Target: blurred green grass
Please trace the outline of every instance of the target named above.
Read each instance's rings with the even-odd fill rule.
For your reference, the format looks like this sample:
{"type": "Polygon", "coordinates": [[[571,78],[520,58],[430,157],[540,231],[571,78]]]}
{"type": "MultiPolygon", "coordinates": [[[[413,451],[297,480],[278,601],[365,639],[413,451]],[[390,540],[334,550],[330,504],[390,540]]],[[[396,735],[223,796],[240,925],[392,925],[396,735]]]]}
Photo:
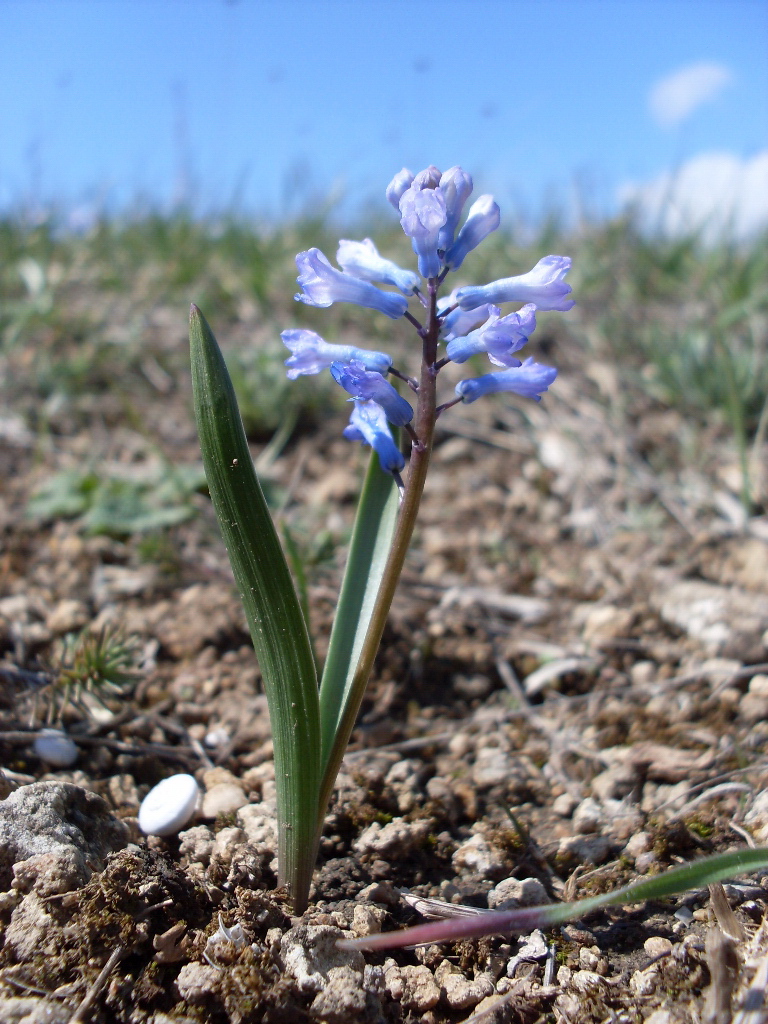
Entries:
{"type": "MultiPolygon", "coordinates": [[[[382,252],[409,266],[413,257],[395,219],[339,230],[326,210],[275,228],[235,215],[206,220],[181,211],[99,219],[86,234],[67,231],[55,213],[35,224],[11,213],[0,219],[0,361],[3,400],[35,430],[87,429],[96,405],[107,422],[143,423],[145,406],[181,388],[188,392],[187,303],[197,302],[215,325],[231,369],[249,436],[264,441],[289,420],[298,431],[316,428],[331,404],[341,410],[343,403],[328,380],[315,378],[289,383],[285,378],[280,330],[295,325],[317,329],[330,341],[351,340],[401,353],[413,344],[411,328],[349,305],[318,311],[295,302],[295,252],[315,244],[333,259],[339,237],[373,237],[382,252]]],[[[766,433],[768,381],[768,235],[743,243],[707,244],[695,233],[673,239],[644,234],[630,215],[565,229],[553,215],[533,230],[495,233],[465,263],[456,283],[474,283],[525,271],[549,251],[571,255],[576,310],[567,317],[542,316],[535,350],[564,369],[597,359],[613,365],[625,404],[676,408],[694,428],[721,422],[735,436],[746,475],[746,448],[766,433]]],[[[743,499],[750,500],[746,477],[743,499]]]]}

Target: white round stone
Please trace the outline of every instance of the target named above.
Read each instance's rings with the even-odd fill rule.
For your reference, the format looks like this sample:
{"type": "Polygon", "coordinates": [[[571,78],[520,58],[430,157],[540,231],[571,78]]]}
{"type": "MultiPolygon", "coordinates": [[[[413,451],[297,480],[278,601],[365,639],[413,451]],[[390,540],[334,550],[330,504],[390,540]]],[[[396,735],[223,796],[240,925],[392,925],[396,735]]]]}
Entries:
{"type": "Polygon", "coordinates": [[[64,732],[54,729],[43,729],[34,740],[34,751],[39,758],[54,767],[63,768],[69,767],[77,761],[79,754],[79,748],[64,732]]]}
{"type": "Polygon", "coordinates": [[[177,774],[163,780],[149,792],[142,802],[139,811],[138,819],[141,830],[147,835],[168,836],[178,833],[191,819],[195,811],[200,791],[196,780],[190,774],[177,774]]]}

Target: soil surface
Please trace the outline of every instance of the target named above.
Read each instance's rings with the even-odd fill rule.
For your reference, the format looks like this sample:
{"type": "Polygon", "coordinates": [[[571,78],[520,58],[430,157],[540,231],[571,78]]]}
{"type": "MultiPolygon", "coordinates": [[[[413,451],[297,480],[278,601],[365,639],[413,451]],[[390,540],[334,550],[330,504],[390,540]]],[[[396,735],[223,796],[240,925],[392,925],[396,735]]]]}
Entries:
{"type": "MultiPolygon", "coordinates": [[[[29,499],[56,474],[88,465],[126,481],[199,462],[187,377],[169,379],[157,362],[146,364],[143,397],[129,406],[108,386],[61,408],[48,407],[46,429],[32,432],[24,393],[12,394],[13,373],[26,373],[21,349],[6,360],[6,409],[0,421],[0,519],[2,534],[0,779],[6,806],[36,782],[72,784],[45,788],[68,836],[43,849],[24,836],[0,864],[0,1016],[6,1021],[183,1022],[488,1022],[727,1021],[746,998],[762,1002],[768,938],[762,926],[768,878],[737,879],[724,890],[736,916],[713,912],[708,891],[602,912],[542,935],[498,936],[382,955],[341,953],[335,938],[398,928],[424,920],[402,894],[479,907],[580,898],[710,853],[768,842],[768,589],[768,518],[741,512],[738,458],[728,433],[721,425],[693,429],[677,412],[623,393],[612,366],[582,360],[555,337],[549,357],[561,374],[542,403],[480,402],[443,416],[417,533],[360,717],[328,814],[309,910],[299,922],[275,884],[274,781],[270,729],[258,668],[208,498],[195,491],[188,520],[152,531],[90,533],[81,516],[29,516],[29,499]],[[34,754],[33,741],[60,692],[66,637],[117,628],[132,647],[136,677],[99,705],[87,694],[62,719],[80,752],[72,768],[55,770],[34,754]],[[205,795],[199,815],[178,837],[146,838],[137,827],[139,803],[154,783],[176,772],[194,773],[205,795]],[[110,821],[109,841],[94,849],[74,813],[110,821]]],[[[325,420],[299,425],[279,453],[255,437],[252,454],[305,561],[313,634],[323,657],[366,454],[340,437],[346,414],[340,401],[325,420]]],[[[184,312],[161,310],[148,328],[162,349],[183,352],[184,312]]]]}

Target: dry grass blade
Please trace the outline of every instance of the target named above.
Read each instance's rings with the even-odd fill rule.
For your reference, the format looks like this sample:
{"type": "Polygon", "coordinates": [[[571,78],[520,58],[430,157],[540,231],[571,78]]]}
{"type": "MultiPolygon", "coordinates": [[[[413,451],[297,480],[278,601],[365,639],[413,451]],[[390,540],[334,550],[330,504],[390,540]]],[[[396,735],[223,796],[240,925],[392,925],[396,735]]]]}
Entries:
{"type": "Polygon", "coordinates": [[[730,1024],[732,1017],[732,997],[739,968],[739,960],[734,941],[718,928],[711,928],[706,937],[706,957],[711,979],[710,985],[706,991],[704,1006],[702,1012],[702,1024],[730,1024]]]}
{"type": "Polygon", "coordinates": [[[746,933],[741,923],[736,916],[729,903],[722,883],[710,884],[709,890],[712,909],[718,924],[723,933],[735,942],[743,942],[746,938],[746,933]]]}

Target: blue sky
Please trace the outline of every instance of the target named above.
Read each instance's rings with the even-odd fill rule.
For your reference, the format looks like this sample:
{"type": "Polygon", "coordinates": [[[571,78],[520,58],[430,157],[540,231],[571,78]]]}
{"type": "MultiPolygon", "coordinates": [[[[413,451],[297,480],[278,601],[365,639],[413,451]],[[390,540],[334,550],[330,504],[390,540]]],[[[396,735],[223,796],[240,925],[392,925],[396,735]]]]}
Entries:
{"type": "Polygon", "coordinates": [[[162,205],[183,197],[208,210],[234,204],[275,217],[297,210],[312,196],[344,195],[347,207],[380,197],[391,175],[405,164],[415,171],[432,162],[444,167],[459,163],[475,175],[476,191],[492,191],[500,201],[532,214],[552,200],[569,207],[577,193],[593,208],[610,209],[627,197],[643,203],[651,213],[679,184],[682,204],[695,190],[702,198],[751,191],[746,218],[768,216],[768,139],[768,2],[757,0],[479,0],[472,3],[449,0],[282,0],[0,0],[0,204],[120,205],[141,196],[162,205]]]}

